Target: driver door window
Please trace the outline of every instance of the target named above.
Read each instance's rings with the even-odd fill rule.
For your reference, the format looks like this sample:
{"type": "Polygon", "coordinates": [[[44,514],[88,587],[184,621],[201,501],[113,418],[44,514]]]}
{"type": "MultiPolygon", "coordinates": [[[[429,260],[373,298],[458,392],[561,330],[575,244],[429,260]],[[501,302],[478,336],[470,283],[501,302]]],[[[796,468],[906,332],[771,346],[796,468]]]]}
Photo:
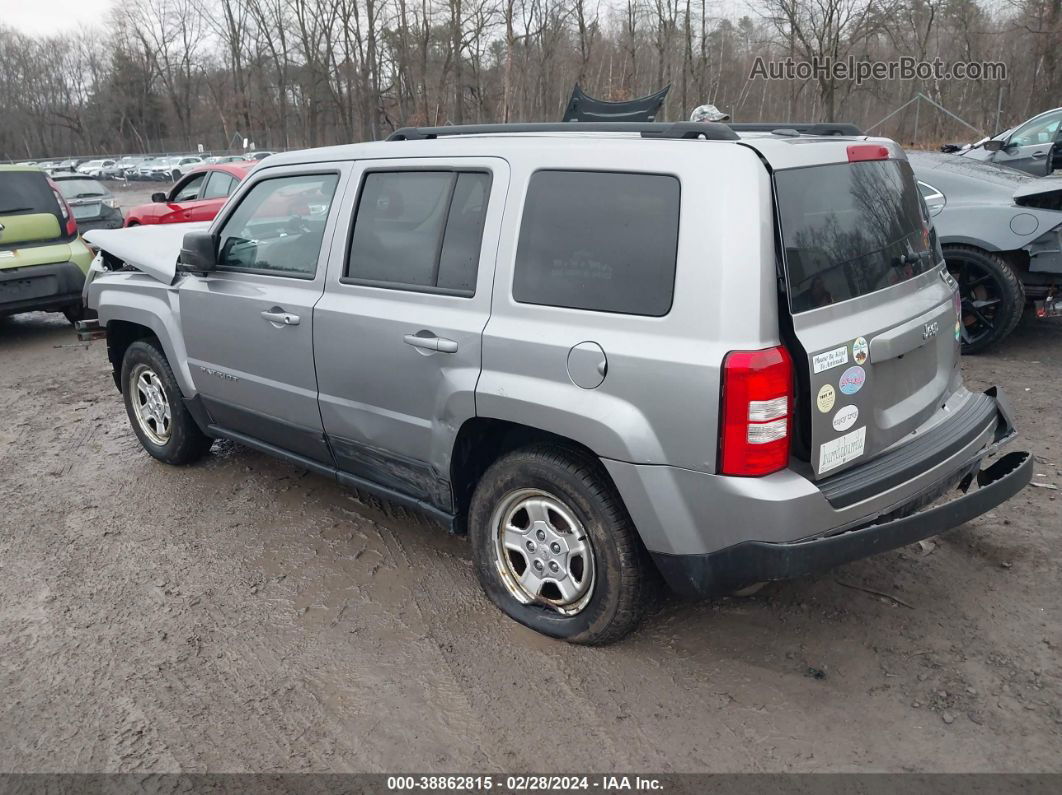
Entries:
{"type": "Polygon", "coordinates": [[[338,174],[310,174],[264,179],[250,189],[220,231],[219,268],[313,279],[316,270],[326,223],[338,181],[338,174]]]}
{"type": "Polygon", "coordinates": [[[172,201],[176,203],[195,201],[198,197],[206,176],[205,174],[200,174],[187,181],[176,190],[172,201]]]}
{"type": "Polygon", "coordinates": [[[1016,131],[1009,141],[1009,145],[1020,146],[1025,146],[1051,143],[1058,139],[1060,124],[1062,124],[1062,113],[1048,115],[1041,119],[1035,120],[1016,131]]]}

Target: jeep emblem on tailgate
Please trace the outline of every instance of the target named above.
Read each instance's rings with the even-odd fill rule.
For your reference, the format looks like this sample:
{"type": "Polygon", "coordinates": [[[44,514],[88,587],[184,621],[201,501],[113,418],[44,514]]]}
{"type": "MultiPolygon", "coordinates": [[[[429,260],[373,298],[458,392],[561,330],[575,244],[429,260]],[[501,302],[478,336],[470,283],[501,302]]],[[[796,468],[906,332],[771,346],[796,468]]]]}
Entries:
{"type": "Polygon", "coordinates": [[[938,333],[939,327],[938,322],[936,321],[929,323],[925,323],[923,331],[923,340],[927,340],[938,333]]]}

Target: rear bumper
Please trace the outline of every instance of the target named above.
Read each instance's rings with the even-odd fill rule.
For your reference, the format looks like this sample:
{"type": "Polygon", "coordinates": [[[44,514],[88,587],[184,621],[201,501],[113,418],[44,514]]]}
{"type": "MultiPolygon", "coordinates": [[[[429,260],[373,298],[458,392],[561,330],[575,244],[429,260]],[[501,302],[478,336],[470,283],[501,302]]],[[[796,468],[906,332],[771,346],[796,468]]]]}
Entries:
{"type": "Polygon", "coordinates": [[[83,270],[73,262],[66,262],[0,270],[0,315],[5,315],[33,311],[55,311],[81,303],[81,293],[85,278],[83,270]]]}
{"type": "Polygon", "coordinates": [[[1032,460],[1026,453],[1008,456],[981,472],[982,463],[1016,435],[1005,396],[995,387],[980,395],[960,388],[947,402],[942,420],[911,442],[837,478],[814,482],[790,468],[761,478],[735,478],[665,466],[645,466],[603,459],[645,544],[670,584],[678,591],[706,595],[727,592],[755,582],[790,577],[899,546],[954,527],[1002,502],[1030,481],[1032,460]],[[957,490],[963,495],[939,507],[925,508],[957,490]]]}
{"type": "Polygon", "coordinates": [[[713,596],[727,594],[756,583],[793,578],[825,570],[841,564],[907,545],[957,526],[988,511],[1013,496],[1030,482],[1034,459],[1029,452],[1012,452],[976,473],[977,489],[961,497],[921,512],[835,535],[792,543],[767,543],[751,541],[704,555],[673,555],[653,553],[654,561],[671,587],[678,592],[692,596],[713,596]]]}

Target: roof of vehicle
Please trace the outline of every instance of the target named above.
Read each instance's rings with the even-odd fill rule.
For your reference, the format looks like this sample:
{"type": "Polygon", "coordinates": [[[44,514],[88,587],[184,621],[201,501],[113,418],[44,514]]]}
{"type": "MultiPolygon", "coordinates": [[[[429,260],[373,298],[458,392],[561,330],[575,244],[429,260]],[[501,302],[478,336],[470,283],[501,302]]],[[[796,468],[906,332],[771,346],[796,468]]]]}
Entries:
{"type": "Polygon", "coordinates": [[[253,167],[258,164],[247,162],[231,163],[210,163],[197,166],[189,171],[188,174],[195,174],[207,172],[218,171],[223,172],[242,180],[253,167]]]}
{"type": "Polygon", "coordinates": [[[765,132],[734,132],[722,124],[681,122],[634,125],[569,123],[562,124],[514,125],[507,129],[500,125],[478,125],[467,128],[427,128],[434,137],[410,135],[409,139],[351,144],[275,154],[262,164],[261,168],[347,160],[410,157],[498,156],[505,157],[544,152],[551,148],[564,149],[583,147],[599,150],[604,145],[616,148],[618,161],[628,162],[660,147],[743,146],[753,149],[773,168],[787,168],[848,161],[847,147],[855,143],[872,143],[887,147],[892,158],[903,159],[905,155],[899,145],[889,139],[860,136],[819,136],[765,132]],[[714,135],[716,140],[706,141],[693,137],[695,133],[714,135]],[[631,149],[640,153],[633,156],[631,149]]]}

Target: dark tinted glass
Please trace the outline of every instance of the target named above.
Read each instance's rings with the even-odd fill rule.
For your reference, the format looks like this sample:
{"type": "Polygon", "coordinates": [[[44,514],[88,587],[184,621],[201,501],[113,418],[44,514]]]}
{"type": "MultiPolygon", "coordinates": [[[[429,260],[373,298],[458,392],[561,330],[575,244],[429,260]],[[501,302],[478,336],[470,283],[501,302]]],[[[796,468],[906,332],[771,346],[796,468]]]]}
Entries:
{"type": "Polygon", "coordinates": [[[677,250],[680,188],[677,178],[662,175],[569,171],[542,171],[532,175],[527,194],[516,259],[513,293],[518,302],[659,317],[669,311],[672,302],[677,250]]]}
{"type": "Polygon", "coordinates": [[[367,174],[363,183],[351,245],[347,273],[349,277],[371,281],[418,286],[434,286],[435,267],[448,207],[453,176],[452,172],[377,172],[367,174]]]}
{"type": "Polygon", "coordinates": [[[466,292],[474,291],[480,253],[483,227],[491,181],[490,175],[483,173],[463,173],[458,176],[451,203],[438,267],[438,287],[466,292]]]}
{"type": "Polygon", "coordinates": [[[50,213],[60,218],[60,212],[58,204],[44,174],[37,171],[8,171],[0,173],[0,216],[7,215],[50,213]]]}
{"type": "Polygon", "coordinates": [[[474,292],[484,218],[490,186],[490,175],[483,173],[459,173],[447,171],[400,171],[396,172],[371,172],[364,177],[348,258],[347,277],[380,286],[447,291],[468,295],[474,292]]]}
{"type": "Polygon", "coordinates": [[[775,174],[776,194],[784,247],[791,311],[797,313],[871,293],[913,278],[937,264],[936,245],[910,166],[904,161],[889,160],[827,165],[779,171],[775,174]]]}

